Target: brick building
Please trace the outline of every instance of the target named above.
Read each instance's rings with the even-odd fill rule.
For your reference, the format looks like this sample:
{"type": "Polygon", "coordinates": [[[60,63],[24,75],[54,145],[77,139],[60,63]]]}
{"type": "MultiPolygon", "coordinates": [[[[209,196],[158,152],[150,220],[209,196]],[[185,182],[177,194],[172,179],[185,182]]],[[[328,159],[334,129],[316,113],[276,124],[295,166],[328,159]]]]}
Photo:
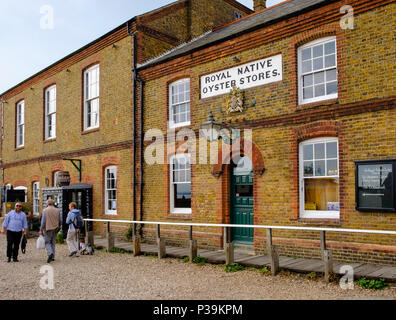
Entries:
{"type": "MultiPolygon", "coordinates": [[[[265,1],[255,1],[256,13],[214,29],[203,36],[139,65],[138,74],[144,83],[143,112],[146,151],[151,155],[153,148],[151,129],[158,129],[164,134],[165,148],[161,156],[166,164],[144,164],[143,219],[148,221],[223,223],[298,226],[327,226],[335,228],[396,230],[395,196],[396,122],[395,96],[396,92],[394,21],[396,6],[393,0],[290,0],[270,8],[265,8],[265,1]],[[202,162],[195,159],[208,158],[208,154],[195,153],[190,148],[177,154],[176,147],[183,145],[187,136],[205,146],[210,137],[198,135],[210,112],[223,127],[241,130],[241,137],[235,136],[232,141],[242,153],[238,158],[233,157],[228,149],[218,148],[215,158],[220,160],[217,164],[202,162]],[[191,138],[185,129],[195,132],[191,138]]],[[[336,259],[396,264],[396,238],[392,236],[345,233],[328,233],[328,247],[333,250],[336,259]]],[[[274,231],[274,243],[279,246],[281,254],[314,257],[320,257],[319,232],[274,231]]],[[[259,230],[246,232],[236,229],[231,235],[233,241],[251,248],[257,253],[265,252],[266,234],[259,230]]],[[[225,239],[220,228],[196,228],[194,234],[200,246],[221,248],[225,239]]],[[[187,230],[164,226],[160,233],[170,242],[179,243],[187,239],[187,230]]],[[[143,231],[147,240],[155,235],[155,229],[147,225],[143,231]]],[[[221,141],[212,143],[210,147],[227,143],[224,135],[221,141]]]]}
{"type": "Polygon", "coordinates": [[[139,127],[139,120],[135,111],[136,78],[134,72],[136,64],[159,55],[182,43],[195,38],[217,26],[230,22],[253,11],[233,0],[180,0],[134,18],[1,94],[2,124],[1,156],[2,184],[25,190],[27,201],[33,204],[34,214],[38,215],[42,209],[42,189],[56,186],[59,172],[69,172],[71,185],[82,183],[92,186],[93,194],[93,218],[131,219],[135,218],[138,183],[138,166],[139,142],[136,132],[139,127]],[[77,167],[81,164],[81,177],[72,162],[64,159],[77,159],[74,163],[77,167]]]}

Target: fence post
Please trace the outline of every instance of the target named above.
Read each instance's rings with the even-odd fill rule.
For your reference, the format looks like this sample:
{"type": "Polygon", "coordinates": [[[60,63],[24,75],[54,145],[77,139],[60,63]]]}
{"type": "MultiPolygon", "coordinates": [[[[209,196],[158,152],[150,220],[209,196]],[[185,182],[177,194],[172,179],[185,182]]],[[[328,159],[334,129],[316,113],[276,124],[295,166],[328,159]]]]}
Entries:
{"type": "Polygon", "coordinates": [[[330,250],[324,250],[323,256],[324,266],[325,271],[324,274],[324,278],[325,282],[329,283],[330,281],[330,273],[334,272],[333,271],[333,264],[332,251],[330,250]]]}
{"type": "Polygon", "coordinates": [[[190,262],[194,262],[193,261],[197,256],[197,240],[193,240],[193,228],[191,225],[189,228],[189,242],[190,244],[189,249],[190,247],[189,254],[189,258],[190,262]]]}
{"type": "Polygon", "coordinates": [[[271,272],[273,276],[276,276],[279,271],[279,260],[278,247],[273,245],[272,238],[272,229],[267,229],[267,247],[268,255],[270,256],[271,260],[271,272]]]}
{"type": "Polygon", "coordinates": [[[133,255],[136,257],[137,256],[141,254],[140,239],[136,232],[136,225],[134,222],[132,225],[132,239],[134,247],[133,255]]]}
{"type": "Polygon", "coordinates": [[[166,254],[165,239],[162,239],[160,233],[160,226],[158,223],[157,228],[157,238],[158,254],[158,258],[161,259],[165,258],[166,254]]]}
{"type": "Polygon", "coordinates": [[[111,232],[110,226],[110,222],[107,222],[107,230],[106,234],[107,242],[107,251],[110,252],[113,247],[114,249],[114,237],[111,232]]]}
{"type": "Polygon", "coordinates": [[[324,231],[320,231],[320,243],[321,251],[322,261],[324,258],[324,253],[327,248],[326,247],[326,232],[324,231]]]}
{"type": "Polygon", "coordinates": [[[224,228],[225,240],[226,244],[225,247],[226,265],[231,265],[233,262],[234,264],[234,244],[229,242],[228,236],[229,232],[229,228],[227,227],[224,228]]]}

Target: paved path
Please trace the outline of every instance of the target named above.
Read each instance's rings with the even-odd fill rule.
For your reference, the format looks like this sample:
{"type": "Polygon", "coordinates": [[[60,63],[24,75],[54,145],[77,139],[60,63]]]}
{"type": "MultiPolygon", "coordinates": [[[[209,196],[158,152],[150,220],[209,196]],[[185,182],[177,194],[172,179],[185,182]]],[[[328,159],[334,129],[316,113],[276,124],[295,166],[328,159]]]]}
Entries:
{"type": "MultiPolygon", "coordinates": [[[[396,266],[384,266],[359,263],[352,263],[347,265],[353,266],[355,278],[364,277],[370,279],[383,278],[389,282],[396,282],[396,266]]],[[[324,273],[324,266],[322,261],[317,259],[289,258],[291,257],[280,256],[279,261],[280,269],[287,271],[307,273],[313,272],[324,273]]],[[[262,255],[256,256],[241,251],[235,250],[234,261],[247,267],[261,268],[270,266],[270,257],[262,255]]],[[[198,249],[198,255],[204,258],[207,258],[209,263],[216,264],[225,264],[225,254],[224,250],[214,251],[198,249]]],[[[189,255],[189,250],[185,248],[166,246],[166,253],[168,257],[183,258],[189,255]]],[[[157,255],[157,246],[143,243],[141,246],[141,252],[150,255],[157,255]]],[[[115,247],[129,252],[133,252],[133,245],[129,242],[116,241],[115,247]]],[[[95,237],[94,242],[96,247],[101,248],[106,248],[106,238],[95,237]]],[[[340,268],[346,263],[334,262],[334,272],[341,275],[340,268]]]]}

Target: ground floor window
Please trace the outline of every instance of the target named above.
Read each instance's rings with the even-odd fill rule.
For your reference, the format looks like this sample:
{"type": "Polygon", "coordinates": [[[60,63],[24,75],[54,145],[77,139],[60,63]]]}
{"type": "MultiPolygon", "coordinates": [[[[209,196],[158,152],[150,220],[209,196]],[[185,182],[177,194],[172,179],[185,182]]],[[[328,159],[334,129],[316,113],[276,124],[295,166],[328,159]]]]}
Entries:
{"type": "Polygon", "coordinates": [[[105,213],[109,215],[116,215],[117,213],[117,167],[115,166],[112,166],[105,168],[105,213]]]}
{"type": "Polygon", "coordinates": [[[39,196],[40,190],[39,182],[35,182],[34,184],[33,182],[33,215],[38,216],[39,214],[40,194],[39,196]]]}
{"type": "Polygon", "coordinates": [[[172,157],[170,164],[170,207],[171,213],[178,213],[191,214],[191,173],[190,154],[180,154],[172,157]]]}
{"type": "Polygon", "coordinates": [[[339,219],[339,209],[340,205],[339,192],[339,169],[338,142],[338,138],[320,138],[302,142],[299,149],[300,157],[300,218],[316,218],[339,219]]]}

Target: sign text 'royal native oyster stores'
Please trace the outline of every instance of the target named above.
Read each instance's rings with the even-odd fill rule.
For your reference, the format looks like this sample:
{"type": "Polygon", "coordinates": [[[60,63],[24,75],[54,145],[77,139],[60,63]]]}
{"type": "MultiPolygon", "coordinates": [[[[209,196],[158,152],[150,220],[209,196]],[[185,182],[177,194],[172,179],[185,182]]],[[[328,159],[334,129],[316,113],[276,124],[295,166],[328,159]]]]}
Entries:
{"type": "Polygon", "coordinates": [[[201,76],[201,99],[207,98],[228,93],[229,93],[233,86],[235,86],[241,89],[246,89],[267,84],[274,82],[281,81],[283,77],[282,72],[282,55],[277,55],[275,56],[255,61],[242,65],[207,75],[201,76]]]}

